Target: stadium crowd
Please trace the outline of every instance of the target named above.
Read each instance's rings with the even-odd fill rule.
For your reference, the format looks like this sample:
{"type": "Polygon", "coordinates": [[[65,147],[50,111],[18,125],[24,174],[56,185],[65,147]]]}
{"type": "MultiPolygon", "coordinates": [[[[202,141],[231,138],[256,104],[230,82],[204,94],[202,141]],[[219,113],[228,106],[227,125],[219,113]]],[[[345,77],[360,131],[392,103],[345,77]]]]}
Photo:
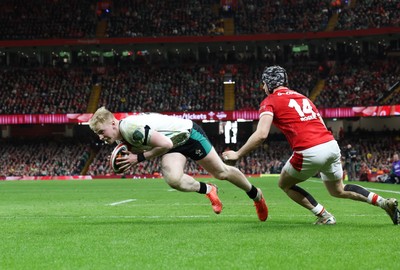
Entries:
{"type": "Polygon", "coordinates": [[[223,110],[223,78],[216,76],[214,72],[210,71],[211,66],[202,66],[193,65],[189,66],[169,67],[127,67],[123,69],[109,69],[106,75],[101,78],[101,82],[103,90],[98,104],[106,106],[112,111],[188,111],[219,110],[223,110]]]}
{"type": "Polygon", "coordinates": [[[198,36],[223,34],[222,18],[217,9],[213,10],[214,5],[218,5],[219,1],[207,0],[188,1],[182,0],[168,1],[150,0],[140,0],[120,1],[113,1],[112,11],[108,14],[104,14],[101,18],[108,21],[108,27],[106,33],[106,37],[138,37],[161,36],[198,36]]]}
{"type": "Polygon", "coordinates": [[[333,8],[330,0],[321,1],[315,0],[307,1],[307,5],[304,1],[271,1],[254,0],[250,1],[246,1],[243,7],[237,9],[234,13],[235,25],[237,34],[279,33],[302,32],[310,32],[325,31],[333,8]]]}
{"type": "Polygon", "coordinates": [[[224,33],[224,20],[228,17],[234,18],[235,34],[284,33],[325,31],[332,14],[337,13],[339,18],[335,30],[342,30],[393,27],[399,27],[399,1],[357,0],[355,6],[351,6],[351,1],[284,0],[270,1],[257,0],[245,1],[231,1],[231,5],[222,5],[220,0],[194,0],[190,1],[180,0],[120,0],[106,1],[90,0],[86,1],[72,0],[68,1],[48,0],[25,1],[19,0],[5,0],[0,3],[0,40],[71,38],[94,38],[100,21],[106,21],[104,37],[204,36],[209,35],[220,35],[224,33]]]}
{"type": "MultiPolygon", "coordinates": [[[[324,88],[321,92],[316,101],[316,105],[320,107],[340,107],[363,106],[371,106],[380,105],[377,101],[381,94],[389,89],[393,85],[400,80],[400,67],[396,58],[391,59],[389,58],[385,60],[360,60],[360,63],[348,62],[338,62],[334,69],[326,79],[326,83],[324,88]]],[[[399,104],[400,100],[399,95],[393,97],[390,104],[399,104]]]]}
{"type": "Polygon", "coordinates": [[[341,11],[336,29],[339,30],[346,30],[378,28],[389,27],[400,27],[400,2],[396,1],[363,0],[357,0],[357,5],[353,8],[342,9],[341,11]]]}
{"type": "MultiPolygon", "coordinates": [[[[315,101],[318,107],[330,107],[380,105],[377,101],[381,92],[388,89],[400,79],[400,69],[396,59],[385,55],[386,47],[363,51],[347,44],[344,51],[333,47],[314,55],[310,53],[296,53],[279,47],[275,50],[266,49],[255,56],[252,52],[222,53],[210,54],[206,60],[190,55],[185,59],[177,56],[142,58],[135,64],[118,60],[110,65],[100,61],[79,61],[65,65],[63,61],[44,64],[37,60],[27,63],[25,59],[18,63],[0,67],[0,114],[27,114],[86,113],[93,86],[102,86],[98,106],[105,106],[112,111],[196,111],[223,110],[224,82],[228,73],[235,82],[235,110],[257,110],[264,95],[260,88],[260,74],[266,64],[279,63],[287,68],[292,88],[308,96],[320,79],[326,81],[315,101]],[[103,72],[95,71],[97,65],[103,72]]],[[[175,1],[114,0],[109,8],[100,11],[96,0],[78,1],[39,0],[35,1],[5,0],[0,3],[0,40],[71,38],[94,38],[101,21],[106,23],[104,37],[135,37],[196,36],[221,35],[224,31],[224,20],[230,18],[234,20],[235,34],[284,33],[325,31],[333,14],[339,15],[335,30],[351,30],[400,26],[399,1],[358,0],[353,8],[347,1],[319,1],[289,0],[265,1],[258,0],[240,1],[240,5],[221,7],[220,1],[211,0],[175,1]]],[[[16,175],[37,176],[42,175],[103,175],[112,173],[107,158],[112,146],[95,149],[86,143],[71,141],[62,142],[58,141],[39,142],[3,140],[2,144],[0,177],[16,175]],[[88,158],[92,153],[97,153],[92,161],[88,158]]],[[[398,135],[391,131],[377,132],[360,130],[342,138],[339,142],[343,148],[351,142],[358,154],[355,179],[362,180],[365,173],[384,173],[389,170],[391,157],[400,148],[398,135]]],[[[288,144],[282,140],[272,140],[239,162],[239,166],[246,174],[279,173],[285,161],[291,154],[288,144]]],[[[133,171],[137,174],[158,174],[158,160],[144,162],[133,171]]],[[[188,174],[205,174],[203,170],[193,162],[189,161],[188,174]]],[[[400,104],[400,95],[394,95],[384,104],[400,104]]],[[[220,154],[227,146],[218,142],[214,144],[220,154]]]]}
{"type": "MultiPolygon", "coordinates": [[[[109,67],[104,74],[97,77],[101,90],[99,105],[106,106],[114,112],[135,111],[194,111],[223,110],[224,102],[224,76],[219,73],[220,69],[209,65],[181,65],[174,67],[166,67],[148,66],[138,67],[134,66],[121,69],[116,67],[109,67]]],[[[3,90],[0,94],[0,114],[59,113],[86,113],[91,92],[94,85],[92,78],[93,74],[90,69],[74,68],[65,69],[59,68],[10,68],[0,73],[0,84],[3,90]]],[[[325,80],[325,84],[315,102],[318,107],[336,107],[369,106],[396,104],[400,103],[400,95],[394,95],[388,100],[377,101],[382,93],[386,91],[400,79],[400,68],[397,64],[397,60],[388,58],[367,63],[362,61],[358,64],[338,61],[325,80]]],[[[235,110],[257,110],[260,102],[265,96],[261,89],[259,75],[265,63],[249,64],[240,63],[235,66],[236,71],[232,78],[235,82],[235,110]]],[[[306,63],[302,62],[292,63],[287,62],[286,68],[291,80],[291,88],[309,96],[320,78],[317,66],[315,62],[306,63]]]]}
{"type": "MultiPolygon", "coordinates": [[[[1,161],[3,165],[0,172],[0,177],[11,176],[18,176],[79,175],[84,174],[93,176],[113,174],[108,158],[114,146],[110,145],[92,146],[94,145],[73,140],[51,140],[47,141],[39,140],[13,140],[2,142],[2,148],[1,161]],[[95,154],[93,160],[89,160],[91,153],[95,154]]],[[[380,181],[378,177],[390,173],[394,154],[400,150],[400,138],[398,134],[398,129],[386,130],[377,132],[358,129],[339,140],[343,156],[342,164],[345,169],[345,148],[349,143],[353,144],[356,153],[355,168],[355,177],[351,180],[368,181],[380,181]]],[[[291,150],[288,144],[281,135],[276,134],[260,148],[238,162],[237,166],[246,174],[278,174],[291,154],[291,150]]],[[[160,163],[158,159],[143,162],[131,170],[126,174],[141,176],[160,176],[160,163]]],[[[192,175],[203,175],[208,174],[192,160],[188,160],[188,165],[185,172],[192,175]]],[[[227,145],[221,142],[215,141],[214,144],[218,153],[221,153],[228,148],[240,148],[241,142],[235,145],[227,145]]]]}
{"type": "MultiPolygon", "coordinates": [[[[320,66],[329,60],[330,66],[322,77],[326,82],[315,103],[321,107],[372,105],[383,105],[376,103],[379,93],[376,89],[388,90],[399,78],[400,71],[396,59],[385,55],[386,48],[370,48],[365,51],[359,49],[359,45],[354,44],[341,51],[333,46],[315,55],[285,51],[279,45],[276,50],[267,49],[255,58],[254,52],[224,52],[208,56],[208,63],[203,64],[201,57],[194,59],[192,54],[186,58],[169,55],[165,60],[152,56],[150,60],[144,56],[136,65],[119,61],[110,65],[96,61],[84,61],[85,56],[77,57],[74,63],[61,66],[52,62],[47,66],[36,61],[33,66],[28,66],[24,56],[17,65],[1,68],[0,81],[3,90],[0,94],[0,114],[51,113],[85,113],[93,86],[99,82],[102,88],[100,103],[115,111],[195,111],[223,109],[223,81],[227,73],[231,73],[235,86],[235,110],[256,109],[263,96],[260,86],[259,73],[265,65],[278,62],[286,67],[291,77],[291,87],[308,96],[321,78],[320,66]],[[106,71],[99,74],[95,70],[96,65],[106,71]]],[[[259,33],[276,32],[311,31],[310,25],[317,26],[316,31],[325,29],[327,18],[334,12],[340,13],[339,20],[347,21],[345,29],[359,29],[356,16],[352,16],[354,10],[362,11],[364,20],[373,22],[383,15],[386,19],[383,26],[398,26],[399,4],[394,1],[357,1],[354,8],[344,1],[314,1],[312,5],[299,1],[286,1],[282,0],[270,2],[251,0],[242,5],[235,5],[229,8],[228,15],[235,17],[236,34],[252,34],[251,30],[239,30],[249,28],[259,33]],[[266,24],[273,29],[263,29],[266,24]]],[[[109,22],[108,32],[122,38],[125,32],[141,32],[140,36],[196,35],[207,35],[206,22],[213,16],[220,19],[227,16],[219,2],[211,0],[185,1],[147,1],[139,0],[123,1],[115,0],[104,16],[97,16],[96,20],[105,20],[109,22]],[[139,28],[126,30],[126,25],[139,28]],[[178,32],[171,30],[181,26],[178,32]],[[197,27],[204,30],[192,30],[197,27]]],[[[1,39],[46,38],[64,37],[66,33],[82,32],[84,36],[92,36],[93,31],[74,31],[76,25],[95,28],[95,24],[81,22],[93,22],[93,16],[83,18],[82,14],[95,14],[98,10],[97,1],[87,1],[82,5],[76,0],[64,2],[53,0],[34,1],[3,1],[0,5],[0,17],[1,39]],[[53,18],[51,26],[58,30],[47,29],[45,21],[53,18]]],[[[400,100],[399,95],[394,95],[385,101],[396,105],[400,100]]],[[[361,28],[379,28],[383,23],[370,23],[361,28]]],[[[83,36],[72,33],[71,37],[83,36]]]]}
{"type": "Polygon", "coordinates": [[[97,22],[95,11],[95,0],[88,1],[72,0],[67,1],[49,0],[37,0],[33,1],[17,0],[6,0],[0,2],[0,40],[22,40],[41,39],[64,38],[93,38],[95,33],[97,22]]]}
{"type": "Polygon", "coordinates": [[[62,69],[61,68],[15,68],[3,70],[0,74],[0,85],[2,90],[0,93],[0,114],[36,114],[38,113],[45,114],[81,112],[86,112],[87,105],[91,91],[92,84],[90,71],[88,72],[81,68],[62,69]]]}
{"type": "Polygon", "coordinates": [[[90,146],[75,140],[65,140],[59,141],[52,139],[42,139],[31,140],[19,139],[1,142],[2,145],[0,158],[1,164],[0,177],[11,176],[52,176],[75,175],[79,175],[84,167],[90,154],[90,146]]]}

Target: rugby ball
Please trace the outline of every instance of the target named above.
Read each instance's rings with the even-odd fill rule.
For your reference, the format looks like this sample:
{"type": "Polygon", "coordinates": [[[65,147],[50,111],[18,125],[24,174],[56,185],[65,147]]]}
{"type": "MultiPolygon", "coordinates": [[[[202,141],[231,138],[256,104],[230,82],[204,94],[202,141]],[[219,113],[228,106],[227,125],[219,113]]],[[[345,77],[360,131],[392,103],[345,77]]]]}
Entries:
{"type": "Polygon", "coordinates": [[[116,163],[116,159],[123,156],[123,151],[128,151],[128,147],[125,143],[121,143],[117,145],[112,152],[110,158],[110,165],[114,172],[117,173],[121,173],[123,172],[116,163]]]}

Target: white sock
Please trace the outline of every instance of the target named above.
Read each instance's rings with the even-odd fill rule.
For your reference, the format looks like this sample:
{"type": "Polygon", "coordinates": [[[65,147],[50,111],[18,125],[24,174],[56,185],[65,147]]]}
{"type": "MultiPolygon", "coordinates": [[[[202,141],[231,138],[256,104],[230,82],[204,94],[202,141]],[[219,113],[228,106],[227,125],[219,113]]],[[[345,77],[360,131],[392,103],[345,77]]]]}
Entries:
{"type": "Polygon", "coordinates": [[[311,208],[311,212],[315,215],[319,215],[323,213],[325,209],[324,208],[321,204],[317,203],[319,204],[312,209],[311,208]]]}
{"type": "Polygon", "coordinates": [[[207,189],[206,194],[209,194],[211,192],[212,188],[212,186],[208,184],[206,184],[207,189]]]}
{"type": "Polygon", "coordinates": [[[375,193],[371,192],[370,193],[368,196],[368,200],[367,198],[368,203],[381,207],[382,207],[382,205],[385,200],[385,199],[375,193]]]}

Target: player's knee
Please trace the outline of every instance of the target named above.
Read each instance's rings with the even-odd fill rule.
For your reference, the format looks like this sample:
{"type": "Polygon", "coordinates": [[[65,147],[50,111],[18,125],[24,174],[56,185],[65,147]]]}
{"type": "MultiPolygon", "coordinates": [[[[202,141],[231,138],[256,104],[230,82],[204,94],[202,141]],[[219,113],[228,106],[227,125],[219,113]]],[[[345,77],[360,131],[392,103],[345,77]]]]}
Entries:
{"type": "Polygon", "coordinates": [[[286,194],[292,186],[293,186],[295,185],[290,185],[288,184],[283,181],[279,181],[278,183],[278,187],[284,191],[286,194]]]}
{"type": "Polygon", "coordinates": [[[283,184],[285,183],[279,182],[278,183],[278,187],[284,191],[287,192],[288,188],[283,184]]]}
{"type": "Polygon", "coordinates": [[[180,190],[181,188],[181,179],[183,174],[182,173],[178,173],[171,170],[167,167],[163,167],[162,170],[164,180],[165,180],[170,187],[175,189],[180,190]]]}
{"type": "Polygon", "coordinates": [[[345,197],[345,192],[342,190],[329,190],[330,195],[337,198],[345,198],[346,196],[345,197]]]}
{"type": "Polygon", "coordinates": [[[293,180],[289,174],[284,170],[283,170],[280,176],[278,183],[278,187],[284,191],[286,193],[288,193],[291,188],[295,186],[298,181],[293,181],[293,180]]]}
{"type": "Polygon", "coordinates": [[[185,189],[182,186],[182,182],[180,178],[179,179],[177,178],[169,178],[164,176],[164,178],[166,182],[170,187],[179,191],[183,191],[185,189]]]}
{"type": "MultiPolygon", "coordinates": [[[[213,176],[219,180],[227,180],[229,181],[234,175],[238,175],[243,174],[238,168],[231,166],[224,165],[224,166],[217,171],[212,173],[213,176]]],[[[244,174],[243,177],[245,177],[244,174]]]]}
{"type": "Polygon", "coordinates": [[[167,181],[168,185],[172,188],[177,190],[181,190],[180,182],[174,181],[167,181]]]}
{"type": "Polygon", "coordinates": [[[226,180],[228,179],[228,175],[227,171],[223,170],[213,173],[213,176],[219,180],[226,180]]]}

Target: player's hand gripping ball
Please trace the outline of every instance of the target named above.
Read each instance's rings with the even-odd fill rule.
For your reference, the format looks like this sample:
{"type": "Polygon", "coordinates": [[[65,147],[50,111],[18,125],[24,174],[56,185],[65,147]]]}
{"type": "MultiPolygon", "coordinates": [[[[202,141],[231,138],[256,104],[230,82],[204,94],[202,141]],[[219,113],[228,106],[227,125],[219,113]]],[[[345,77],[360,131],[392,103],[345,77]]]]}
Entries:
{"type": "Polygon", "coordinates": [[[115,173],[121,173],[123,172],[116,163],[117,161],[116,159],[123,156],[125,154],[121,153],[124,151],[128,151],[128,147],[126,144],[122,143],[119,143],[114,149],[110,157],[110,165],[115,173]]]}

